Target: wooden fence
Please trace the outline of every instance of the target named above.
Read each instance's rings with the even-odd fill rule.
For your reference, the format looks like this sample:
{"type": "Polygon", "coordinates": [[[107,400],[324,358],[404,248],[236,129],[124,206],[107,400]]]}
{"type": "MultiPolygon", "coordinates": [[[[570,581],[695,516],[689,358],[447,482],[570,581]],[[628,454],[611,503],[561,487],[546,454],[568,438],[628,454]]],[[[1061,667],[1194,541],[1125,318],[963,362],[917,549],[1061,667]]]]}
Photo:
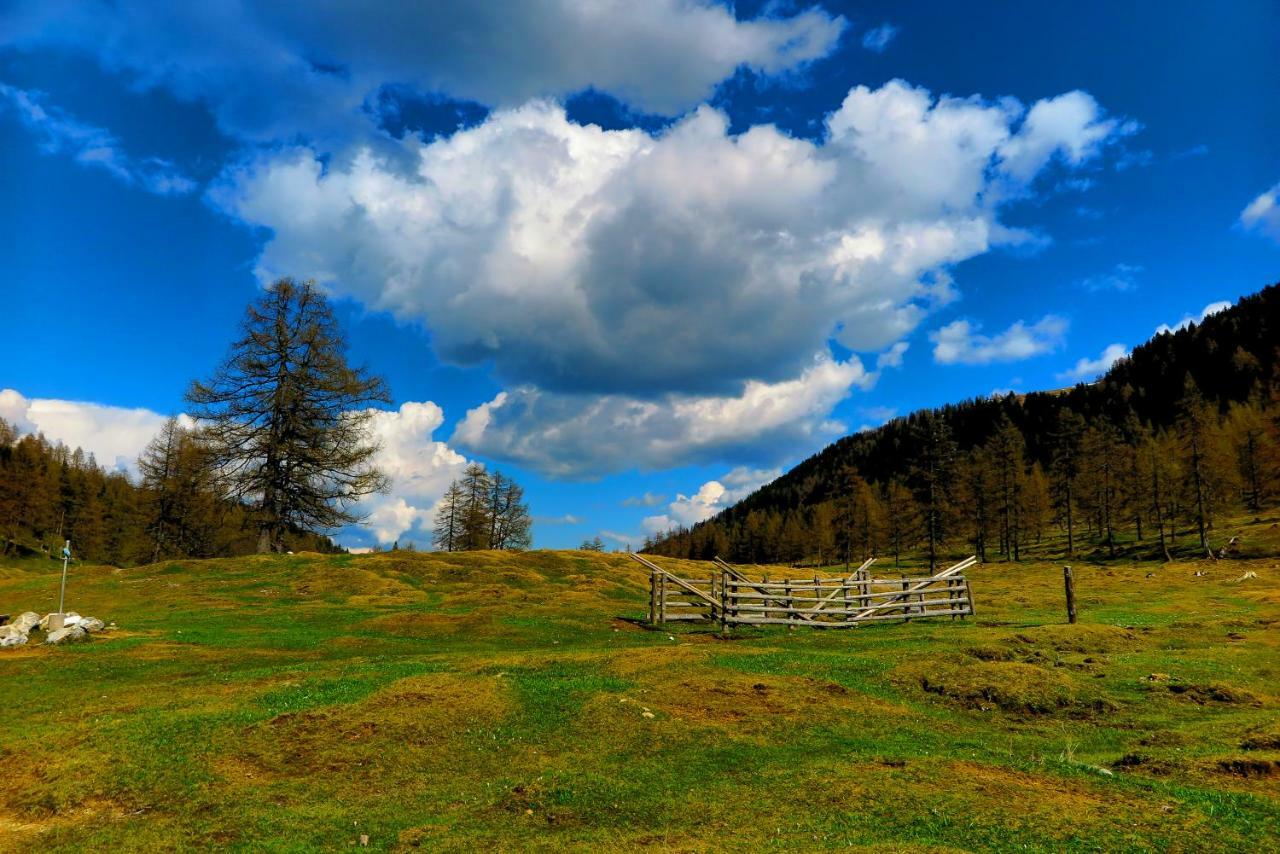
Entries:
{"type": "Polygon", "coordinates": [[[818,628],[843,628],[876,621],[948,617],[961,619],[974,613],[970,583],[962,573],[977,562],[974,556],[934,575],[925,577],[873,578],[870,573],[873,557],[847,577],[782,578],[771,581],[767,575],[755,580],[718,557],[706,578],[682,578],[633,553],[631,557],[650,569],[650,622],[655,625],[678,621],[719,622],[722,628],[739,625],[800,625],[818,628]]]}

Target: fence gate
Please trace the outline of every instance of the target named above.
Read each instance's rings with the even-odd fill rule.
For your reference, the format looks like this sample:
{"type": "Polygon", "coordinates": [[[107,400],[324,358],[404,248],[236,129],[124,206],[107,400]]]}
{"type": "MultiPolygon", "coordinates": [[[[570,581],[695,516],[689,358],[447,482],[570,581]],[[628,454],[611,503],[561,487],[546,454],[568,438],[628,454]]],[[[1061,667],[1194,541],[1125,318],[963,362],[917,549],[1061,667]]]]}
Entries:
{"type": "Polygon", "coordinates": [[[972,556],[934,575],[925,577],[872,578],[869,570],[875,559],[869,559],[847,577],[782,578],[771,581],[767,576],[755,580],[718,557],[713,562],[714,568],[706,578],[682,578],[633,553],[631,557],[650,570],[649,620],[654,625],[676,621],[719,622],[723,628],[739,625],[801,625],[816,628],[846,628],[873,621],[922,619],[946,617],[962,619],[975,613],[969,580],[962,573],[978,562],[972,556]]]}

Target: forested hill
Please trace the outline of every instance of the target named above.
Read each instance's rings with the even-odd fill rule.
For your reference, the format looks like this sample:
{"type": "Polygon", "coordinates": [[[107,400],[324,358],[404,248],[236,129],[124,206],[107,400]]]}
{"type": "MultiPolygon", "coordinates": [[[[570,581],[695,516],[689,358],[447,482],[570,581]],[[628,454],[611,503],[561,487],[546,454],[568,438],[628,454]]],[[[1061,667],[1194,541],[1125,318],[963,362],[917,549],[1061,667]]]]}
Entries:
{"type": "MultiPolygon", "coordinates": [[[[1062,526],[1070,508],[1089,537],[1105,536],[1112,551],[1118,536],[1114,518],[1095,527],[1097,496],[1074,487],[1093,488],[1093,482],[1075,484],[1075,477],[1089,474],[1089,431],[1128,454],[1131,480],[1126,496],[1118,486],[1106,486],[1106,510],[1127,513],[1138,535],[1159,509],[1186,515],[1186,495],[1181,491],[1162,508],[1137,483],[1141,447],[1162,438],[1177,445],[1177,424],[1203,396],[1203,408],[1214,414],[1215,444],[1231,444],[1227,422],[1232,406],[1250,408],[1267,431],[1248,430],[1244,441],[1266,444],[1253,455],[1255,469],[1220,485],[1217,507],[1239,498],[1259,476],[1256,465],[1270,465],[1276,407],[1280,337],[1280,287],[1278,283],[1188,327],[1156,336],[1113,366],[1099,381],[1061,390],[970,400],[897,418],[878,428],[842,438],[745,499],[691,530],[677,530],[646,545],[655,553],[701,558],[714,551],[744,560],[801,560],[820,550],[885,552],[889,539],[910,546],[929,540],[971,544],[982,552],[997,538],[1003,553],[1043,538],[1045,524],[1062,526]],[[1000,472],[1001,530],[992,532],[986,489],[994,489],[990,470],[1001,452],[1014,455],[1013,471],[1000,472]],[[862,530],[855,536],[851,516],[860,484],[870,485],[862,530]],[[929,489],[944,491],[950,499],[929,501],[929,489]],[[1006,521],[1016,496],[1019,519],[1006,521]]],[[[1255,487],[1247,502],[1256,507],[1265,489],[1255,487]]]]}

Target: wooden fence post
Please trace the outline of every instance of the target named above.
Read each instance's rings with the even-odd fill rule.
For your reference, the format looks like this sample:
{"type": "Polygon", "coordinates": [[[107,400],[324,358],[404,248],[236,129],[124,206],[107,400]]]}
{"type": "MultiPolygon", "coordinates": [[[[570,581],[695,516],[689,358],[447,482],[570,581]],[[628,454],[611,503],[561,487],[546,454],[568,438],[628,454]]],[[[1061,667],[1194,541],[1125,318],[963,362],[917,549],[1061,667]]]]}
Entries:
{"type": "Polygon", "coordinates": [[[658,581],[658,574],[652,570],[650,574],[649,620],[651,625],[656,626],[658,622],[657,597],[658,581]]]}
{"type": "MultiPolygon", "coordinates": [[[[904,603],[903,608],[904,618],[904,622],[909,622],[910,620],[911,608],[909,596],[905,595],[901,597],[904,603]]],[[[902,589],[904,592],[909,590],[909,582],[904,578],[901,583],[902,589]]]]}
{"type": "MultiPolygon", "coordinates": [[[[787,604],[787,620],[795,620],[796,616],[795,600],[791,598],[791,578],[781,580],[783,584],[782,592],[787,594],[786,602],[787,604]]],[[[787,631],[795,631],[795,625],[787,625],[787,631]]]]}
{"type": "Polygon", "coordinates": [[[1077,617],[1074,582],[1073,572],[1071,566],[1064,566],[1064,576],[1066,600],[1068,620],[1071,625],[1077,623],[1077,617]]]}
{"type": "Polygon", "coordinates": [[[662,623],[666,622],[667,611],[666,598],[666,576],[663,574],[659,576],[659,585],[658,600],[660,619],[662,623]]]}

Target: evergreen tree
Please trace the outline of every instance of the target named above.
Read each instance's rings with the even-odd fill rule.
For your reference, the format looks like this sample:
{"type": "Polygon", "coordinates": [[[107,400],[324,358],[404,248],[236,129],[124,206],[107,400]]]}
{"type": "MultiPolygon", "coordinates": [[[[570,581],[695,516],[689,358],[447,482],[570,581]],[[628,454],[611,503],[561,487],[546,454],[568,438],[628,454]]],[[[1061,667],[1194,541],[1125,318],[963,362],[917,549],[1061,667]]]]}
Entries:
{"type": "Polygon", "coordinates": [[[930,571],[937,571],[939,552],[946,534],[950,507],[949,491],[952,486],[957,448],[951,429],[939,414],[925,411],[916,419],[915,434],[918,449],[912,472],[912,481],[916,498],[921,510],[930,571]]]}
{"type": "Polygon", "coordinates": [[[378,446],[370,439],[371,404],[390,402],[384,381],[346,363],[345,343],[328,302],[312,282],[298,283],[287,277],[272,284],[247,310],[240,337],[233,343],[229,355],[208,381],[193,383],[187,395],[194,417],[205,426],[204,433],[216,468],[223,473],[230,497],[252,499],[256,507],[259,552],[283,551],[289,527],[323,531],[361,520],[353,505],[360,499],[385,488],[388,479],[372,464],[378,446]]]}
{"type": "Polygon", "coordinates": [[[463,493],[461,484],[455,480],[450,484],[437,507],[433,531],[433,544],[438,550],[451,552],[460,548],[462,540],[461,508],[463,493]]]}
{"type": "Polygon", "coordinates": [[[1056,504],[1064,520],[1068,546],[1067,550],[1068,556],[1073,556],[1075,551],[1074,508],[1075,504],[1075,486],[1081,470],[1080,453],[1080,443],[1085,429],[1084,418],[1070,409],[1064,409],[1060,412],[1056,426],[1050,437],[1052,451],[1051,464],[1051,474],[1056,504]]]}

